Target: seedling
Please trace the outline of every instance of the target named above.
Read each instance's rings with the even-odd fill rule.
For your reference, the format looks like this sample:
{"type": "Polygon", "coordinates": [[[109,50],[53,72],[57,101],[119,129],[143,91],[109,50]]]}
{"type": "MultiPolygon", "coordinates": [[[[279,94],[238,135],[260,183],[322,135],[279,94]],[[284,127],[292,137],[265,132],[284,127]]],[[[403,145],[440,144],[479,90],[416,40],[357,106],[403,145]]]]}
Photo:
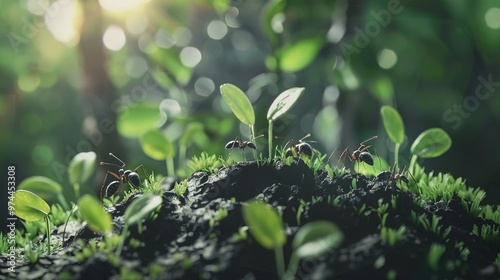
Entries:
{"type": "Polygon", "coordinates": [[[35,194],[29,191],[23,190],[19,190],[15,192],[13,202],[16,206],[14,210],[14,214],[20,218],[29,221],[37,221],[45,217],[46,225],[48,255],[51,250],[50,239],[50,232],[49,219],[48,215],[50,211],[50,207],[42,198],[35,194]]]}
{"type": "Polygon", "coordinates": [[[179,196],[183,196],[187,189],[187,181],[186,179],[180,182],[175,182],[173,190],[176,195],[179,196]]]}
{"type": "Polygon", "coordinates": [[[443,129],[439,128],[431,128],[421,133],[415,140],[412,145],[410,150],[413,155],[411,159],[409,170],[413,170],[417,159],[417,157],[426,158],[434,158],[439,156],[446,152],[452,145],[452,141],[450,137],[443,129]]]}
{"type": "Polygon", "coordinates": [[[67,202],[63,195],[63,189],[59,183],[49,178],[41,176],[32,176],[22,181],[19,185],[19,190],[26,190],[32,192],[36,194],[46,201],[52,201],[56,198],[61,204],[65,210],[70,210],[67,202]]]}
{"type": "Polygon", "coordinates": [[[152,129],[143,134],[140,139],[140,143],[143,150],[145,154],[153,159],[158,160],[165,160],[167,171],[168,176],[172,177],[175,176],[174,159],[176,152],[174,144],[169,140],[163,132],[157,129],[152,129]]]}
{"type": "Polygon", "coordinates": [[[283,224],[277,212],[267,204],[256,201],[252,201],[242,207],[242,212],[245,222],[248,226],[253,237],[264,247],[268,249],[274,249],[278,274],[280,279],[293,279],[300,259],[305,259],[312,258],[325,253],[339,245],[343,239],[343,235],[336,225],[330,222],[324,221],[318,221],[309,223],[302,227],[297,233],[292,243],[293,250],[286,275],[285,273],[285,266],[282,246],[286,243],[286,237],[283,224]]]}
{"type": "Polygon", "coordinates": [[[268,143],[269,159],[272,159],[273,135],[273,122],[275,121],[291,109],[295,104],[304,92],[305,88],[301,87],[294,87],[296,88],[291,88],[283,92],[274,100],[269,109],[267,114],[268,124],[269,122],[268,131],[268,143]]]}
{"type": "Polygon", "coordinates": [[[125,166],[125,163],[113,154],[109,153],[110,157],[111,156],[121,163],[121,165],[115,164],[114,163],[100,162],[100,165],[106,165],[115,166],[119,168],[118,173],[107,171],[102,184],[100,192],[100,199],[102,204],[103,198],[103,192],[104,186],[106,182],[107,176],[110,174],[118,180],[113,181],[109,183],[105,190],[104,197],[108,198],[115,194],[123,183],[128,183],[135,188],[139,187],[141,183],[141,179],[139,175],[136,171],[140,168],[144,168],[141,164],[133,170],[124,170],[125,166]]]}
{"type": "MultiPolygon", "coordinates": [[[[250,101],[243,91],[234,85],[230,84],[224,84],[219,88],[223,98],[236,117],[244,124],[249,126],[251,137],[250,142],[255,142],[254,123],[255,125],[255,114],[252,105],[250,101]]],[[[254,149],[254,158],[257,159],[257,154],[254,149]]]]}
{"type": "Polygon", "coordinates": [[[162,197],[157,195],[149,194],[144,194],[144,195],[134,200],[127,208],[124,213],[125,223],[121,235],[122,239],[116,250],[115,254],[116,258],[120,256],[128,229],[129,226],[140,223],[142,219],[149,215],[155,209],[162,204],[162,197]]]}
{"type": "Polygon", "coordinates": [[[80,198],[78,204],[78,208],[80,212],[80,216],[83,220],[87,222],[88,227],[93,231],[104,235],[108,234],[112,228],[112,219],[110,214],[103,209],[97,199],[90,195],[85,195],[80,198]]]}
{"type": "Polygon", "coordinates": [[[84,183],[89,180],[95,169],[96,155],[94,152],[84,152],[76,155],[71,161],[68,168],[68,175],[70,183],[73,185],[76,200],[80,199],[80,186],[84,183]]]}
{"type": "Polygon", "coordinates": [[[391,140],[395,144],[394,155],[394,160],[396,168],[398,167],[399,150],[400,146],[404,141],[405,131],[404,125],[401,117],[397,110],[392,107],[393,106],[385,105],[381,107],[380,112],[382,119],[383,124],[386,131],[388,135],[391,140]]]}

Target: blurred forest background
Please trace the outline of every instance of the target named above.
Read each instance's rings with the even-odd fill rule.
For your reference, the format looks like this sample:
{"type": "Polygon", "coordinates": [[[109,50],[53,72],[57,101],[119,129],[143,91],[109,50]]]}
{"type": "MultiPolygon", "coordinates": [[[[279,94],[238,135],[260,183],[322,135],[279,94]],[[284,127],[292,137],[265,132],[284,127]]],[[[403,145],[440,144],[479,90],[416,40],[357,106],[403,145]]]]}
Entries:
{"type": "MultiPolygon", "coordinates": [[[[38,175],[50,177],[68,189],[65,195],[71,199],[73,192],[68,183],[67,166],[72,157],[78,152],[95,151],[99,161],[115,162],[107,155],[110,151],[125,161],[129,170],[143,163],[147,170],[167,175],[165,158],[149,154],[140,139],[149,131],[161,132],[172,144],[165,148],[180,175],[189,175],[185,160],[204,151],[227,157],[224,144],[238,136],[249,140],[248,128],[240,124],[222,99],[219,90],[221,84],[232,83],[244,90],[252,101],[256,114],[256,135],[267,132],[266,111],[276,96],[285,89],[298,86],[307,88],[300,102],[275,124],[276,144],[282,145],[291,138],[296,140],[311,132],[314,147],[328,155],[335,149],[356,148],[360,142],[377,134],[379,138],[370,142],[381,156],[393,163],[392,145],[384,132],[379,113],[381,105],[388,104],[397,108],[406,124],[406,138],[400,152],[400,164],[407,164],[410,159],[410,145],[423,130],[441,126],[454,140],[451,149],[441,157],[418,162],[429,170],[447,172],[466,179],[468,185],[485,189],[488,195],[485,202],[499,201],[500,187],[498,183],[500,118],[500,0],[442,0],[438,1],[382,0],[249,1],[209,0],[113,0],[75,1],[24,0],[20,1],[0,1],[0,125],[1,178],[6,178],[8,166],[15,164],[18,184],[26,177],[38,175]]],[[[82,187],[82,192],[97,192],[108,167],[96,166],[95,180],[82,187]]],[[[258,138],[257,147],[266,155],[266,139],[258,138]]],[[[336,164],[339,153],[330,162],[336,164]]]]}

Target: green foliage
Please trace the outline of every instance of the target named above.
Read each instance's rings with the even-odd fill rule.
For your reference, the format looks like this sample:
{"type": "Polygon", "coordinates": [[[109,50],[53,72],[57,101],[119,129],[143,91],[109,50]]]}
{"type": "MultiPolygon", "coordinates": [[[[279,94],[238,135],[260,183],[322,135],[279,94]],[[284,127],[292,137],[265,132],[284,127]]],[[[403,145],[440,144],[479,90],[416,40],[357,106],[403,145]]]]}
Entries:
{"type": "Polygon", "coordinates": [[[427,262],[430,267],[434,270],[437,271],[439,267],[439,261],[446,250],[446,247],[443,245],[435,243],[433,243],[430,247],[427,258],[427,262]]]}
{"type": "Polygon", "coordinates": [[[68,216],[68,215],[67,211],[64,210],[61,205],[57,204],[53,204],[51,207],[50,213],[49,216],[50,221],[56,226],[60,225],[64,223],[68,216]]]}
{"type": "Polygon", "coordinates": [[[411,147],[411,153],[419,157],[424,158],[432,158],[440,156],[444,153],[451,147],[452,141],[450,137],[443,129],[439,128],[432,128],[423,132],[418,136],[414,142],[411,147]]]}
{"type": "Polygon", "coordinates": [[[405,132],[404,125],[401,117],[397,110],[392,107],[393,106],[385,105],[381,107],[380,112],[382,119],[383,124],[386,131],[391,141],[397,144],[401,144],[404,140],[405,132]]]}
{"type": "Polygon", "coordinates": [[[180,182],[175,182],[173,190],[176,195],[179,196],[183,196],[187,189],[187,181],[186,179],[180,182]]]}
{"type": "Polygon", "coordinates": [[[485,241],[495,245],[496,246],[500,245],[500,225],[493,225],[483,224],[480,228],[476,225],[473,225],[472,233],[476,234],[476,235],[481,237],[485,241]]]}
{"type": "Polygon", "coordinates": [[[96,156],[95,152],[83,152],[76,155],[71,161],[68,168],[68,174],[69,180],[71,184],[82,184],[88,181],[93,173],[95,168],[96,162],[96,156]]]}
{"type": "Polygon", "coordinates": [[[381,238],[382,240],[391,247],[402,240],[406,231],[406,227],[403,225],[396,229],[385,227],[385,226],[381,228],[381,234],[380,232],[381,238]]]}
{"type": "Polygon", "coordinates": [[[104,211],[101,205],[97,199],[90,195],[84,195],[79,199],[78,207],[80,212],[80,216],[83,220],[87,222],[89,228],[94,231],[103,234],[105,234],[112,230],[111,216],[108,212],[104,211]]]}
{"type": "Polygon", "coordinates": [[[222,164],[221,160],[215,155],[210,155],[206,152],[202,152],[199,156],[193,156],[191,160],[187,163],[188,168],[189,168],[194,172],[202,170],[200,171],[205,171],[209,173],[215,173],[219,170],[218,169],[222,164]]]}
{"type": "Polygon", "coordinates": [[[278,246],[282,246],[286,241],[286,237],[284,231],[282,222],[276,211],[264,203],[256,201],[252,201],[242,207],[242,212],[245,223],[248,225],[253,237],[264,247],[268,249],[273,249],[278,246]]]}
{"type": "Polygon", "coordinates": [[[219,88],[223,98],[236,117],[244,124],[252,127],[255,123],[255,114],[252,105],[250,101],[243,91],[236,86],[231,84],[224,84],[219,88]]]}
{"type": "Polygon", "coordinates": [[[276,53],[279,64],[279,69],[285,72],[296,72],[301,70],[308,66],[316,57],[318,53],[322,47],[324,43],[324,39],[320,37],[314,36],[315,37],[301,39],[293,44],[288,45],[284,46],[280,49],[276,53]]]}
{"type": "Polygon", "coordinates": [[[14,214],[20,218],[29,221],[36,221],[41,219],[48,215],[50,211],[50,206],[40,197],[32,192],[25,190],[19,190],[15,192],[13,202],[16,206],[14,210],[14,214]]]}
{"type": "Polygon", "coordinates": [[[62,188],[60,184],[53,180],[49,178],[41,176],[35,176],[24,179],[19,185],[18,188],[20,190],[24,190],[32,192],[36,194],[45,200],[51,200],[57,197],[62,192],[62,188]]]}
{"type": "Polygon", "coordinates": [[[144,101],[144,102],[124,104],[122,107],[120,107],[118,112],[117,129],[121,135],[128,137],[135,138],[139,137],[148,131],[155,128],[157,123],[161,116],[157,104],[149,101],[144,101]]]}
{"type": "Polygon", "coordinates": [[[294,252],[298,258],[311,258],[325,253],[340,245],[344,237],[337,225],[327,221],[314,221],[316,222],[311,222],[301,227],[295,236],[292,244],[294,252]]]}

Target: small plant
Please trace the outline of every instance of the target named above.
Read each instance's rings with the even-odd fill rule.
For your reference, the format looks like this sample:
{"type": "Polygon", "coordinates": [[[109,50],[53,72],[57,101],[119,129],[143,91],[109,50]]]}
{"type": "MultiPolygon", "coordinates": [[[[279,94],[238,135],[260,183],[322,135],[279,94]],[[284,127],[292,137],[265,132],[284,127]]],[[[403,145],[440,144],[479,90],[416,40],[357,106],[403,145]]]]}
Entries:
{"type": "Polygon", "coordinates": [[[432,243],[428,253],[427,260],[428,265],[435,271],[438,270],[439,266],[439,261],[446,250],[446,247],[443,245],[435,243],[432,243]]]}
{"type": "Polygon", "coordinates": [[[187,181],[186,179],[180,182],[175,182],[173,190],[176,195],[179,196],[183,196],[187,189],[187,181]]]}
{"type": "Polygon", "coordinates": [[[406,227],[403,225],[396,229],[390,228],[383,226],[381,229],[381,239],[390,246],[392,247],[393,246],[397,243],[401,241],[404,236],[406,232],[406,227]]]}
{"type": "MultiPolygon", "coordinates": [[[[243,91],[236,86],[231,84],[224,84],[219,88],[223,98],[236,117],[244,124],[249,126],[251,138],[250,141],[255,143],[255,134],[254,130],[255,120],[255,114],[252,105],[250,101],[243,91]]],[[[254,158],[257,159],[257,154],[254,149],[254,158]]]]}
{"type": "Polygon", "coordinates": [[[295,104],[304,92],[305,88],[301,87],[295,87],[284,91],[274,100],[269,109],[267,114],[268,124],[269,122],[268,131],[268,142],[269,160],[273,158],[272,152],[273,142],[273,122],[275,121],[291,109],[295,104]]]}
{"type": "Polygon", "coordinates": [[[111,215],[103,209],[101,205],[97,199],[90,195],[85,195],[80,198],[78,205],[78,208],[80,212],[80,216],[83,220],[87,222],[88,227],[93,231],[102,234],[106,235],[111,231],[112,227],[111,219],[111,215]]]}
{"type": "Polygon", "coordinates": [[[205,171],[209,173],[213,173],[217,172],[219,167],[223,165],[220,159],[215,155],[207,155],[209,154],[205,152],[201,152],[200,156],[193,156],[193,158],[187,163],[187,167],[191,169],[193,172],[200,171],[200,170],[205,171]]]}
{"type": "Polygon", "coordinates": [[[28,178],[27,178],[21,182],[18,189],[32,192],[39,196],[46,201],[52,201],[56,198],[61,204],[65,210],[69,210],[68,204],[62,193],[63,190],[60,184],[53,180],[49,178],[41,176],[33,176],[28,178]]]}
{"type": "Polygon", "coordinates": [[[93,152],[83,152],[76,155],[71,161],[68,168],[68,174],[69,180],[73,187],[75,195],[75,199],[78,200],[80,197],[80,186],[84,183],[89,180],[94,171],[95,167],[96,159],[97,155],[93,152]]]}
{"type": "Polygon", "coordinates": [[[144,194],[144,195],[134,200],[127,208],[124,213],[125,221],[121,236],[121,241],[116,250],[115,254],[116,258],[120,256],[128,229],[131,225],[140,224],[142,219],[148,216],[155,209],[162,204],[162,197],[157,195],[149,194],[144,194]]]}
{"type": "Polygon", "coordinates": [[[141,146],[145,154],[153,159],[158,160],[166,160],[167,175],[171,177],[175,176],[174,159],[176,152],[174,144],[169,140],[163,132],[157,129],[153,129],[146,132],[141,136],[140,141],[141,146]]]}
{"type": "Polygon", "coordinates": [[[391,140],[395,145],[394,152],[394,160],[396,169],[398,169],[399,147],[403,143],[405,134],[403,121],[399,113],[391,106],[386,105],[381,107],[380,112],[382,119],[383,124],[386,131],[388,135],[391,140]]]}
{"type": "Polygon", "coordinates": [[[35,194],[29,191],[23,190],[19,190],[14,193],[14,198],[13,202],[16,206],[14,210],[14,214],[20,218],[26,221],[37,221],[45,217],[46,224],[47,244],[48,255],[51,251],[50,238],[50,232],[49,219],[50,207],[42,198],[35,194]]]}
{"type": "Polygon", "coordinates": [[[295,275],[300,259],[307,259],[315,257],[325,253],[339,245],[343,239],[343,235],[336,225],[330,222],[324,221],[318,221],[309,223],[303,226],[297,233],[292,243],[293,247],[293,251],[286,274],[285,273],[285,265],[282,246],[286,243],[286,237],[282,222],[277,212],[268,205],[264,203],[256,201],[251,201],[242,208],[243,217],[250,230],[253,237],[264,247],[268,249],[274,249],[278,275],[280,279],[292,279],[295,275]]]}

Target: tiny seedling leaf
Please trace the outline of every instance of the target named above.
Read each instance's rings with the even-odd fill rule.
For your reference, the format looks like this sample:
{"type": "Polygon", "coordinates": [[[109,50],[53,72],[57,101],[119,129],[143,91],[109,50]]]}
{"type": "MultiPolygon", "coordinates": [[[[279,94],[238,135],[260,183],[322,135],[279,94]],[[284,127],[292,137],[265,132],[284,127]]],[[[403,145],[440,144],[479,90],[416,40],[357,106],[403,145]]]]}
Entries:
{"type": "Polygon", "coordinates": [[[223,98],[235,115],[243,124],[250,125],[254,125],[255,121],[255,116],[254,111],[252,105],[250,101],[243,91],[234,85],[230,84],[223,84],[220,88],[221,93],[223,98]]]}
{"type": "Polygon", "coordinates": [[[49,214],[50,210],[50,206],[39,196],[32,192],[25,190],[17,190],[14,194],[14,200],[13,198],[14,208],[14,214],[20,218],[29,221],[37,221],[49,214]]]}
{"type": "Polygon", "coordinates": [[[311,258],[325,253],[339,246],[343,239],[343,234],[338,227],[338,226],[331,222],[327,221],[314,221],[303,226],[297,233],[292,243],[296,255],[300,258],[311,258]]]}
{"type": "Polygon", "coordinates": [[[136,103],[118,102],[118,104],[123,106],[116,108],[118,116],[117,123],[117,129],[122,136],[133,138],[139,138],[142,134],[155,127],[161,118],[161,113],[157,104],[145,101],[136,103]]]}
{"type": "Polygon", "coordinates": [[[440,156],[444,153],[451,147],[452,141],[450,137],[443,129],[439,128],[430,128],[419,135],[414,142],[411,147],[411,153],[419,157],[424,158],[432,158],[440,156]]]}
{"type": "Polygon", "coordinates": [[[62,192],[62,188],[60,184],[53,180],[46,177],[40,176],[34,176],[26,179],[22,181],[19,185],[19,190],[25,190],[30,191],[36,194],[45,200],[51,200],[56,198],[62,192]]]}
{"type": "Polygon", "coordinates": [[[267,115],[268,120],[274,121],[290,110],[293,106],[298,100],[304,92],[305,88],[301,87],[295,87],[284,91],[274,100],[269,109],[267,115]]]}
{"type": "Polygon", "coordinates": [[[108,232],[112,229],[111,216],[109,213],[104,210],[102,206],[97,199],[90,195],[86,194],[80,198],[78,205],[80,213],[80,217],[87,222],[88,226],[91,230],[99,233],[104,234],[108,232]]]}
{"type": "Polygon", "coordinates": [[[69,179],[71,184],[77,184],[75,183],[81,184],[85,183],[91,176],[94,170],[96,163],[96,156],[95,152],[83,152],[76,155],[71,161],[68,168],[68,173],[69,179]]]}
{"type": "Polygon", "coordinates": [[[384,127],[389,137],[394,143],[401,144],[404,140],[405,131],[404,130],[404,125],[401,117],[397,110],[392,107],[392,106],[386,105],[382,106],[380,111],[384,127]]]}
{"type": "Polygon", "coordinates": [[[286,237],[284,231],[282,222],[277,212],[268,205],[264,203],[256,201],[253,201],[242,207],[242,212],[245,223],[247,224],[252,235],[262,246],[268,249],[273,249],[278,246],[282,246],[286,241],[286,237]]]}
{"type": "Polygon", "coordinates": [[[140,143],[143,150],[145,154],[152,158],[156,160],[163,160],[167,158],[173,158],[175,155],[175,148],[172,142],[160,131],[156,129],[153,129],[143,134],[140,139],[140,143]]]}
{"type": "Polygon", "coordinates": [[[124,213],[125,221],[126,225],[131,225],[140,222],[140,220],[146,217],[152,211],[162,204],[162,197],[157,195],[149,194],[145,194],[140,197],[135,199],[127,208],[124,213]]]}
{"type": "Polygon", "coordinates": [[[314,60],[324,44],[324,39],[320,37],[313,37],[300,40],[292,45],[285,46],[278,52],[280,65],[280,69],[286,72],[296,72],[306,67],[314,60]]]}

